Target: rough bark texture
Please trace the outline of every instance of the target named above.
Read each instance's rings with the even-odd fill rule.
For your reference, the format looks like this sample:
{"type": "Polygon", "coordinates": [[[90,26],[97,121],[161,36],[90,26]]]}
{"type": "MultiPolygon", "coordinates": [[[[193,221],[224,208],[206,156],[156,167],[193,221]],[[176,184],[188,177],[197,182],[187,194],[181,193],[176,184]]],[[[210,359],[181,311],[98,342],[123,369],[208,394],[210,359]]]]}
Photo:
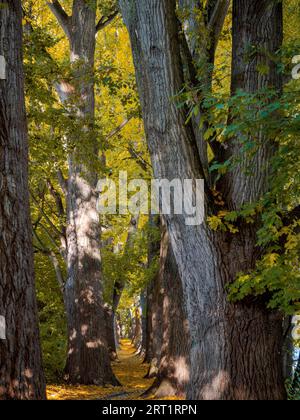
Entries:
{"type": "MultiPolygon", "coordinates": [[[[282,89],[282,76],[278,70],[275,60],[270,59],[269,52],[275,54],[282,44],[283,33],[282,12],[282,4],[277,4],[272,0],[257,1],[237,0],[233,2],[233,24],[232,71],[231,90],[233,95],[240,89],[252,94],[265,88],[271,88],[282,89]],[[260,65],[270,69],[266,74],[262,74],[257,70],[260,65]],[[249,59],[249,45],[255,53],[249,59]]],[[[224,160],[232,156],[240,158],[241,162],[235,166],[234,170],[222,179],[220,187],[230,210],[239,209],[244,203],[257,201],[268,189],[269,179],[272,170],[271,161],[276,147],[274,141],[258,132],[259,149],[251,161],[247,155],[242,153],[242,145],[238,138],[231,141],[223,156],[224,160]]]]}
{"type": "Polygon", "coordinates": [[[24,85],[22,63],[22,17],[21,0],[12,0],[8,2],[0,0],[0,55],[4,56],[7,63],[6,80],[0,80],[0,315],[5,317],[6,323],[6,340],[0,339],[0,399],[45,399],[45,383],[42,368],[34,278],[32,236],[29,204],[28,181],[28,146],[24,99],[24,85]]]}
{"type": "Polygon", "coordinates": [[[161,355],[162,339],[162,314],[163,302],[164,290],[163,285],[161,281],[163,272],[163,264],[160,264],[160,271],[154,278],[152,286],[151,309],[149,316],[150,327],[149,327],[151,336],[150,337],[150,345],[149,352],[150,364],[148,372],[146,377],[151,378],[155,377],[158,371],[159,364],[161,355]]]}
{"type": "Polygon", "coordinates": [[[147,392],[148,395],[153,394],[158,398],[176,396],[185,397],[186,388],[189,382],[190,368],[190,337],[187,316],[184,306],[184,301],[181,280],[178,273],[177,266],[166,229],[163,229],[161,245],[161,260],[163,260],[163,274],[161,281],[164,289],[162,315],[162,345],[159,365],[157,374],[153,385],[147,392]]]}
{"type": "Polygon", "coordinates": [[[133,335],[132,344],[133,344],[138,352],[140,351],[140,349],[142,338],[142,326],[141,313],[141,309],[140,305],[135,308],[134,309],[134,321],[133,326],[134,324],[133,335]]]}
{"type": "Polygon", "coordinates": [[[151,318],[152,304],[152,282],[147,286],[146,301],[146,326],[145,347],[145,351],[143,363],[150,363],[152,358],[152,345],[153,335],[151,318]]]}
{"type": "MultiPolygon", "coordinates": [[[[184,214],[166,217],[172,246],[186,298],[188,319],[191,330],[191,375],[187,396],[190,399],[281,399],[286,397],[283,380],[281,355],[282,349],[282,320],[279,314],[267,311],[263,301],[250,300],[236,304],[229,303],[226,294],[226,285],[235,280],[237,274],[253,268],[259,253],[256,247],[256,230],[254,226],[242,225],[238,235],[213,233],[205,223],[200,226],[186,226],[184,214]]],[[[121,10],[130,34],[144,121],[155,177],[170,179],[202,178],[203,172],[197,150],[196,137],[190,124],[186,124],[186,111],[175,104],[174,97],[182,88],[184,82],[179,44],[178,23],[175,12],[176,2],[172,0],[165,2],[158,0],[119,0],[121,10]]],[[[263,43],[269,52],[275,52],[280,46],[282,31],[282,4],[270,0],[250,1],[235,0],[234,5],[234,18],[233,91],[238,87],[254,91],[263,85],[280,82],[270,62],[270,75],[261,77],[256,68],[261,59],[254,57],[250,64],[242,63],[242,54],[251,42],[255,44],[263,43]],[[237,75],[247,73],[246,78],[237,75]],[[242,27],[239,19],[245,23],[242,27]]],[[[253,163],[258,178],[251,177],[251,182],[238,170],[229,184],[227,200],[235,207],[261,196],[267,188],[265,165],[271,153],[266,145],[258,153],[253,163]],[[241,183],[242,178],[247,185],[247,191],[241,183]]],[[[211,206],[209,190],[205,204],[208,211],[211,206]]]]}
{"type": "MultiPolygon", "coordinates": [[[[101,245],[99,216],[96,208],[97,194],[96,190],[97,180],[97,173],[85,163],[80,162],[83,158],[78,151],[84,147],[77,142],[83,141],[79,138],[68,139],[75,145],[74,153],[69,156],[69,174],[67,188],[67,279],[65,287],[65,298],[68,326],[68,356],[65,370],[66,378],[70,383],[97,384],[102,385],[107,383],[114,384],[118,383],[112,372],[107,345],[105,318],[102,293],[102,277],[100,249],[101,245]]],[[[94,82],[94,66],[96,23],[96,2],[87,2],[83,0],[73,0],[72,17],[68,16],[55,6],[52,7],[60,18],[59,20],[69,39],[70,47],[70,57],[74,72],[73,86],[62,84],[59,89],[62,100],[66,99],[70,101],[70,110],[75,118],[82,119],[81,136],[87,140],[87,133],[93,134],[94,115],[95,111],[94,82]]],[[[90,145],[90,140],[86,147],[97,158],[98,154],[97,141],[90,145]]]]}
{"type": "MultiPolygon", "coordinates": [[[[163,307],[164,289],[162,279],[163,281],[164,266],[166,257],[161,239],[157,239],[151,235],[150,238],[148,253],[148,266],[150,266],[156,258],[159,258],[159,270],[147,288],[147,328],[146,347],[145,362],[149,363],[149,368],[146,377],[151,378],[155,377],[158,371],[160,361],[162,344],[163,307]]],[[[155,230],[161,228],[161,222],[160,218],[152,215],[149,215],[149,221],[150,227],[155,230]]]]}
{"type": "MultiPolygon", "coordinates": [[[[153,329],[152,319],[152,312],[154,305],[154,289],[155,279],[152,279],[147,286],[146,295],[146,325],[145,350],[144,363],[148,363],[150,364],[153,357],[153,339],[155,332],[153,329]]],[[[150,267],[154,260],[159,257],[161,241],[154,238],[151,233],[149,237],[148,256],[148,267],[150,267]]],[[[160,223],[160,218],[149,213],[149,227],[154,230],[159,229],[160,223]]]]}

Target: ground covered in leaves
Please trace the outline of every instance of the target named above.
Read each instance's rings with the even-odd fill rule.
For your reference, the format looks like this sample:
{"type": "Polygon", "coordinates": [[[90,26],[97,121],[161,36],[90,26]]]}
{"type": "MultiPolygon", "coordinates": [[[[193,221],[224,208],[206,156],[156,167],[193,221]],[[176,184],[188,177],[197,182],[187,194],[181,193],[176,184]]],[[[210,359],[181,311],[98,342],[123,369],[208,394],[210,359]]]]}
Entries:
{"type": "Polygon", "coordinates": [[[109,399],[116,400],[139,399],[145,390],[146,391],[151,385],[154,380],[145,379],[144,377],[148,369],[148,365],[142,363],[142,359],[136,355],[136,351],[129,340],[122,340],[120,349],[118,353],[119,360],[113,363],[113,370],[122,385],[121,387],[78,386],[60,385],[49,385],[47,388],[47,396],[49,400],[86,400],[109,399]]]}

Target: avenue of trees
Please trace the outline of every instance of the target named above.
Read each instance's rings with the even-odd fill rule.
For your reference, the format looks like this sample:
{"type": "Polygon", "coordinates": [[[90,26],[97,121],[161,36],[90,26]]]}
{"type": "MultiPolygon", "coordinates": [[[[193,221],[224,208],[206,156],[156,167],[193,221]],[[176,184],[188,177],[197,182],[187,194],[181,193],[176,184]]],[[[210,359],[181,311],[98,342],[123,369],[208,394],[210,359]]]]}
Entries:
{"type": "Polygon", "coordinates": [[[112,362],[117,360],[120,338],[130,339],[148,369],[147,377],[154,378],[153,384],[143,395],[196,400],[279,400],[300,398],[300,370],[298,321],[300,308],[300,206],[300,140],[299,85],[300,71],[300,8],[297,0],[10,0],[0,0],[0,278],[0,314],[6,327],[0,335],[0,399],[46,399],[46,384],[61,383],[117,387],[121,385],[112,368],[112,362]],[[187,214],[98,214],[98,180],[106,178],[118,183],[120,171],[127,171],[127,179],[167,179],[203,179],[205,218],[200,226],[186,224],[187,214]]]}

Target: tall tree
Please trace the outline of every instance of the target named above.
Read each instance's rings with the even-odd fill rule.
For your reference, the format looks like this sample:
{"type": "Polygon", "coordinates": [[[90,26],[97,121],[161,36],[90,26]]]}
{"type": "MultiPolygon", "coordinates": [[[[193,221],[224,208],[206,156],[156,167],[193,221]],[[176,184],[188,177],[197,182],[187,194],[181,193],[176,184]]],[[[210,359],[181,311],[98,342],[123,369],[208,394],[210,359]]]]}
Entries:
{"type": "Polygon", "coordinates": [[[64,291],[68,325],[68,355],[66,367],[66,377],[72,383],[93,384],[118,383],[112,371],[108,352],[102,291],[102,277],[100,247],[100,228],[99,217],[96,207],[97,194],[96,190],[97,180],[97,170],[87,164],[87,157],[83,163],[79,143],[84,141],[86,150],[95,156],[99,155],[98,144],[94,131],[95,100],[94,85],[94,71],[95,41],[96,33],[112,20],[116,15],[115,10],[110,16],[101,18],[96,25],[96,19],[97,1],[74,0],[72,6],[72,16],[68,16],[58,0],[48,3],[57,18],[69,41],[70,47],[70,60],[73,67],[73,78],[71,83],[62,82],[57,88],[62,101],[67,101],[71,116],[77,121],[79,132],[71,134],[69,142],[74,145],[69,157],[69,177],[62,187],[66,190],[67,205],[66,253],[67,267],[67,279],[64,291]],[[77,139],[80,132],[81,139],[77,139]]]}
{"type": "MultiPolygon", "coordinates": [[[[184,215],[166,216],[172,246],[183,286],[192,341],[191,356],[191,375],[187,397],[191,399],[284,399],[286,394],[283,381],[281,353],[282,349],[282,319],[279,313],[266,310],[264,299],[249,299],[235,304],[228,302],[226,286],[235,280],[238,274],[254,268],[259,255],[256,243],[257,226],[241,222],[237,233],[215,231],[205,222],[200,226],[186,226],[184,215]]],[[[207,153],[207,146],[198,144],[198,136],[193,125],[187,122],[186,108],[177,106],[174,96],[180,92],[185,82],[180,47],[180,31],[176,10],[176,1],[144,0],[119,0],[123,16],[130,34],[144,121],[155,177],[170,179],[205,178],[206,189],[205,206],[208,214],[214,214],[217,205],[213,197],[212,185],[203,166],[203,147],[207,153]]],[[[280,48],[282,37],[282,3],[271,0],[234,0],[233,11],[233,37],[232,92],[243,89],[247,92],[254,92],[264,87],[281,88],[281,81],[271,57],[280,48]],[[254,46],[250,60],[246,60],[249,45],[254,46]],[[263,64],[268,70],[261,74],[257,68],[263,64]]],[[[230,210],[257,199],[268,190],[268,168],[274,148],[272,140],[260,143],[251,164],[256,176],[248,176],[244,170],[245,158],[236,169],[228,174],[219,187],[223,196],[222,206],[230,210]]],[[[223,2],[208,1],[206,7],[214,6],[213,20],[209,21],[215,28],[219,23],[219,7],[223,2]]],[[[240,149],[238,138],[228,145],[228,155],[238,154],[240,149]]],[[[208,14],[202,7],[198,12],[208,14]]]]}
{"type": "Polygon", "coordinates": [[[0,252],[0,315],[5,318],[6,328],[6,339],[0,339],[0,399],[45,399],[45,382],[42,368],[34,278],[32,236],[29,206],[28,179],[28,152],[27,129],[25,111],[23,69],[22,64],[22,12],[20,0],[4,1],[0,0],[0,55],[4,57],[7,65],[5,71],[0,80],[0,177],[1,181],[0,196],[0,217],[1,229],[0,252]]]}

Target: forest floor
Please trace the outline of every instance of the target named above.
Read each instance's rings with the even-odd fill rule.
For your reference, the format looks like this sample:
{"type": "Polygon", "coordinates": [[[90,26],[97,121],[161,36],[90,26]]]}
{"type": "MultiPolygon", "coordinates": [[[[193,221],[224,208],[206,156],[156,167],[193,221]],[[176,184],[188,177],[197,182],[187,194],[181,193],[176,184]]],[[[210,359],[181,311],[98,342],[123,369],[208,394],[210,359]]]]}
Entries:
{"type": "Polygon", "coordinates": [[[153,379],[145,379],[144,377],[148,370],[148,365],[142,363],[142,359],[136,354],[136,350],[132,345],[130,340],[122,340],[119,352],[118,353],[118,361],[112,363],[114,372],[122,386],[118,387],[81,386],[57,385],[51,385],[47,386],[47,396],[49,400],[115,400],[135,400],[141,398],[141,395],[153,384],[153,379]]]}

